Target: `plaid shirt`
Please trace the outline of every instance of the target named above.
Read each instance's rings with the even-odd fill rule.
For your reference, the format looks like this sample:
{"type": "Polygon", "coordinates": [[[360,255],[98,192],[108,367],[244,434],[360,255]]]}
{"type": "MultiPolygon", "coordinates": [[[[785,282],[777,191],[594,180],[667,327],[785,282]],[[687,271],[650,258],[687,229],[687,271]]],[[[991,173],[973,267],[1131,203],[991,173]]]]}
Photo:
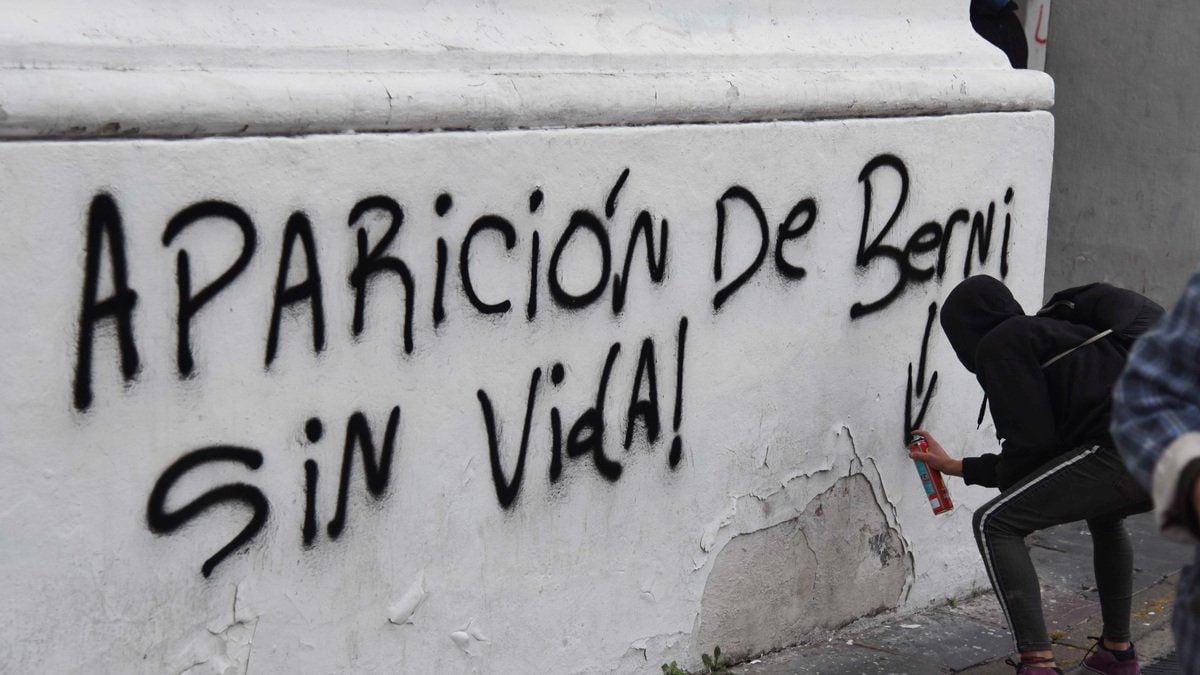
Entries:
{"type": "MultiPolygon", "coordinates": [[[[1165,449],[1183,434],[1200,431],[1200,273],[1199,269],[1191,278],[1182,297],[1164,318],[1134,345],[1126,369],[1115,389],[1111,432],[1128,468],[1142,485],[1151,491],[1156,466],[1165,449]]],[[[1181,663],[1187,673],[1200,673],[1200,566],[1194,564],[1183,568],[1173,620],[1173,625],[1181,663]]],[[[1157,510],[1166,510],[1159,523],[1178,528],[1190,520],[1173,505],[1157,504],[1157,510]]],[[[1183,504],[1187,505],[1189,490],[1182,494],[1183,504]]],[[[1192,523],[1192,537],[1197,537],[1192,523]]]]}

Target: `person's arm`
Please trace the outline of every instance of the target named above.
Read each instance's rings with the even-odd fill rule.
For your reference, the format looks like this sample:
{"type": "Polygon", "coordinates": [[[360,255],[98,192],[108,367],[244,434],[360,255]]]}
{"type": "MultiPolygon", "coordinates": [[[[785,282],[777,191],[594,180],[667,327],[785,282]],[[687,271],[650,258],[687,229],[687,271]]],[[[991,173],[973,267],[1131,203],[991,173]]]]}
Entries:
{"type": "Polygon", "coordinates": [[[928,467],[944,474],[963,478],[966,483],[991,487],[998,487],[995,483],[995,465],[1000,456],[991,453],[976,457],[957,459],[949,455],[941,445],[929,431],[917,428],[914,432],[924,436],[928,445],[928,452],[908,451],[911,459],[924,461],[928,467]]]}
{"type": "Polygon", "coordinates": [[[1199,270],[1191,279],[1181,299],[1159,324],[1135,343],[1127,366],[1115,388],[1111,432],[1130,472],[1154,495],[1156,521],[1164,531],[1200,539],[1200,530],[1197,526],[1197,508],[1200,504],[1200,406],[1200,274],[1199,270]]]}

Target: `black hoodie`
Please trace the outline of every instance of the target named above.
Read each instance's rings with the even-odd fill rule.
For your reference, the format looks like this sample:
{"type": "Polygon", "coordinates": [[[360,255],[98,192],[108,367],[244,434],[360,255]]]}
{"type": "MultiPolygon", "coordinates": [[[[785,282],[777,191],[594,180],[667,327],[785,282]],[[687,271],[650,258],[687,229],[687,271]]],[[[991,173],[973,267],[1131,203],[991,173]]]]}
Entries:
{"type": "Polygon", "coordinates": [[[978,378],[986,394],[1002,452],[963,459],[963,479],[968,483],[1005,489],[1057,455],[1082,445],[1114,445],[1108,432],[1112,388],[1125,363],[1131,342],[1157,320],[1163,309],[1140,294],[1099,283],[1058,292],[1038,316],[1026,316],[1005,285],[994,278],[982,275],[966,279],[949,294],[941,313],[941,325],[962,364],[978,378]],[[1090,339],[1106,328],[1113,333],[1043,368],[1042,364],[1090,339]]]}

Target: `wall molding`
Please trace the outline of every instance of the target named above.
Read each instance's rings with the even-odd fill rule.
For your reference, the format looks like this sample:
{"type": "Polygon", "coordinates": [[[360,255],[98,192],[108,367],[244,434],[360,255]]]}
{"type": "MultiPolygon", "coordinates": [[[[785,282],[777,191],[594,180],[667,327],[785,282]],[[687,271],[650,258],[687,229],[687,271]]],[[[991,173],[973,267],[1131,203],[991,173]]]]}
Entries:
{"type": "Polygon", "coordinates": [[[0,138],[181,137],[673,124],[927,115],[1046,109],[1053,104],[1053,82],[1043,73],[1010,70],[1002,54],[972,33],[964,8],[929,0],[887,13],[862,0],[806,0],[779,9],[766,2],[735,3],[706,0],[681,8],[665,1],[589,0],[573,4],[570,11],[517,1],[501,10],[459,0],[437,3],[403,2],[384,10],[359,1],[347,9],[312,6],[287,11],[232,7],[232,3],[162,15],[129,0],[104,13],[64,0],[14,10],[11,25],[0,30],[0,138]]]}

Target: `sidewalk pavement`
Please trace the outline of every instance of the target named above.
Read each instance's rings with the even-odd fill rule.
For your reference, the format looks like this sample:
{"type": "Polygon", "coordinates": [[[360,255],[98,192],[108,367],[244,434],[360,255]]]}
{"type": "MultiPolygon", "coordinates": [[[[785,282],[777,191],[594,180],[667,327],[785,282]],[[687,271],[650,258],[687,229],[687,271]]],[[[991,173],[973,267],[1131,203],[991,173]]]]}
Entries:
{"type": "MultiPolygon", "coordinates": [[[[998,603],[991,591],[906,616],[866,619],[846,627],[815,644],[804,645],[762,656],[730,669],[730,673],[741,675],[872,675],[876,674],[921,675],[960,673],[971,675],[1009,675],[1014,670],[1003,662],[1015,649],[998,603]]],[[[1041,582],[1045,615],[1060,666],[1068,671],[1079,663],[1092,643],[1086,636],[1101,634],[1100,610],[1092,570],[1090,537],[1083,522],[1053,528],[1030,537],[1031,549],[1041,582]]],[[[1170,616],[1179,569],[1191,560],[1193,547],[1163,539],[1155,530],[1150,513],[1127,519],[1134,550],[1133,634],[1146,675],[1179,673],[1172,665],[1174,647],[1170,630],[1170,616]]]]}

